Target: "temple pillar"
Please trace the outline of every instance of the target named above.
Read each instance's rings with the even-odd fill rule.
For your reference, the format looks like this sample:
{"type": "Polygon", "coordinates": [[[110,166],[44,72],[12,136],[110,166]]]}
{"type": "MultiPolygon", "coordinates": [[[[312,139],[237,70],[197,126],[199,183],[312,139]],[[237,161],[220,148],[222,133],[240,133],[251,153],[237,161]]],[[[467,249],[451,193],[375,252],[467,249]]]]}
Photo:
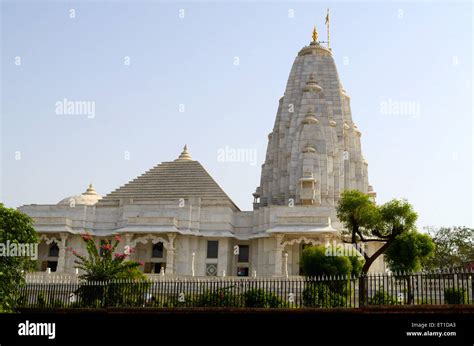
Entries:
{"type": "MultiPolygon", "coordinates": [[[[133,234],[130,233],[126,233],[125,235],[124,233],[124,241],[125,239],[123,246],[123,253],[126,253],[127,245],[129,250],[130,249],[132,248],[131,242],[133,237],[133,234]]],[[[133,253],[129,252],[131,253],[128,253],[130,260],[132,257],[133,253]]]]}
{"type": "Polygon", "coordinates": [[[66,242],[68,235],[67,233],[60,233],[60,240],[58,245],[59,249],[58,260],[57,268],[57,272],[64,272],[66,268],[65,269],[66,259],[66,242]]]}
{"type": "Polygon", "coordinates": [[[166,248],[167,252],[166,261],[166,274],[174,274],[174,262],[175,252],[174,241],[176,237],[176,233],[168,233],[168,247],[166,248]]]}
{"type": "Polygon", "coordinates": [[[276,235],[275,240],[276,244],[275,251],[275,262],[274,275],[277,276],[282,276],[282,266],[283,262],[282,257],[283,255],[284,245],[281,244],[283,239],[283,235],[278,234],[280,235],[276,235]]]}

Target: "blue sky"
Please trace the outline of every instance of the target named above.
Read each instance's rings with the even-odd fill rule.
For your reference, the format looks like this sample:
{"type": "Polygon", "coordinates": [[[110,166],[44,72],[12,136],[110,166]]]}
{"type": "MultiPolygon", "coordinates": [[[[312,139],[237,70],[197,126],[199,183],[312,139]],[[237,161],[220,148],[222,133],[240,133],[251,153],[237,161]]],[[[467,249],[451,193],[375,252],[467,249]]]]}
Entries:
{"type": "Polygon", "coordinates": [[[393,198],[408,198],[419,214],[419,225],[473,225],[472,25],[472,4],[468,2],[392,2],[383,4],[375,2],[235,2],[224,4],[212,2],[152,2],[148,1],[28,2],[3,1],[1,5],[1,152],[2,156],[0,200],[11,208],[26,204],[54,204],[64,197],[84,192],[90,180],[103,196],[159,163],[175,159],[186,142],[192,156],[201,162],[241,209],[250,210],[254,191],[260,180],[260,167],[264,159],[268,134],[272,129],[279,99],[283,94],[290,69],[297,52],[310,42],[313,24],[317,24],[321,38],[325,38],[324,16],[327,7],[331,8],[331,43],[340,78],[351,99],[353,118],[362,133],[363,152],[369,163],[369,178],[381,203],[393,198]],[[64,99],[95,102],[95,116],[55,114],[55,103],[64,99]],[[258,163],[218,161],[218,149],[226,148],[255,150],[258,163]],[[390,103],[410,103],[418,108],[417,114],[385,112],[382,105],[390,103]],[[125,57],[130,57],[130,65],[124,64],[125,57]]]}

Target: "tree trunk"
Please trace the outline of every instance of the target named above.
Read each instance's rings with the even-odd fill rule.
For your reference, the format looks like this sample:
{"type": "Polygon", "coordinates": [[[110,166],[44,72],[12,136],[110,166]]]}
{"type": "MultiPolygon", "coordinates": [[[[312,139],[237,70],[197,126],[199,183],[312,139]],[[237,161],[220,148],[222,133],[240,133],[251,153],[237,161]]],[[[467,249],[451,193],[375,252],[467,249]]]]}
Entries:
{"type": "Polygon", "coordinates": [[[365,258],[365,262],[363,266],[361,271],[361,275],[359,279],[359,306],[363,306],[367,304],[368,300],[367,293],[368,275],[367,275],[371,265],[391,244],[393,241],[393,239],[389,239],[391,240],[386,241],[384,245],[379,248],[372,256],[368,257],[364,256],[365,258]]]}

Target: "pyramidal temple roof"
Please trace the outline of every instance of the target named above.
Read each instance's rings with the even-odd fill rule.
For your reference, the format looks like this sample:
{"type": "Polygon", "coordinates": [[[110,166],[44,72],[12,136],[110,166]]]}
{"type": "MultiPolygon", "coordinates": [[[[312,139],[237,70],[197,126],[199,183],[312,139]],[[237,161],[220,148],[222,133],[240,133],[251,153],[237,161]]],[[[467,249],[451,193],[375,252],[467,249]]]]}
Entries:
{"type": "Polygon", "coordinates": [[[240,210],[236,205],[199,162],[192,159],[185,146],[182,153],[176,160],[159,164],[121,187],[103,197],[99,204],[122,199],[145,200],[156,200],[185,199],[189,197],[200,197],[207,200],[212,200],[219,204],[227,204],[236,210],[240,210]]]}

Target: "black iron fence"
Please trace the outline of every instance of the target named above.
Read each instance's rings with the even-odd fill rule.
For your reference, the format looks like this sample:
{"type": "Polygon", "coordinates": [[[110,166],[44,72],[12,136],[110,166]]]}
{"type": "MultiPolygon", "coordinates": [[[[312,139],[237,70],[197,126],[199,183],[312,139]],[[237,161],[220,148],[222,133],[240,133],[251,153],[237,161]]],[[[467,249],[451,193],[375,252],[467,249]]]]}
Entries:
{"type": "Polygon", "coordinates": [[[259,278],[211,277],[182,277],[162,276],[142,281],[120,280],[105,282],[85,282],[75,279],[47,279],[31,280],[20,288],[17,303],[17,308],[93,308],[116,307],[246,307],[291,308],[316,307],[321,308],[344,307],[348,308],[369,305],[474,304],[474,272],[469,271],[449,272],[372,274],[358,277],[341,276],[317,277],[259,278]]]}

